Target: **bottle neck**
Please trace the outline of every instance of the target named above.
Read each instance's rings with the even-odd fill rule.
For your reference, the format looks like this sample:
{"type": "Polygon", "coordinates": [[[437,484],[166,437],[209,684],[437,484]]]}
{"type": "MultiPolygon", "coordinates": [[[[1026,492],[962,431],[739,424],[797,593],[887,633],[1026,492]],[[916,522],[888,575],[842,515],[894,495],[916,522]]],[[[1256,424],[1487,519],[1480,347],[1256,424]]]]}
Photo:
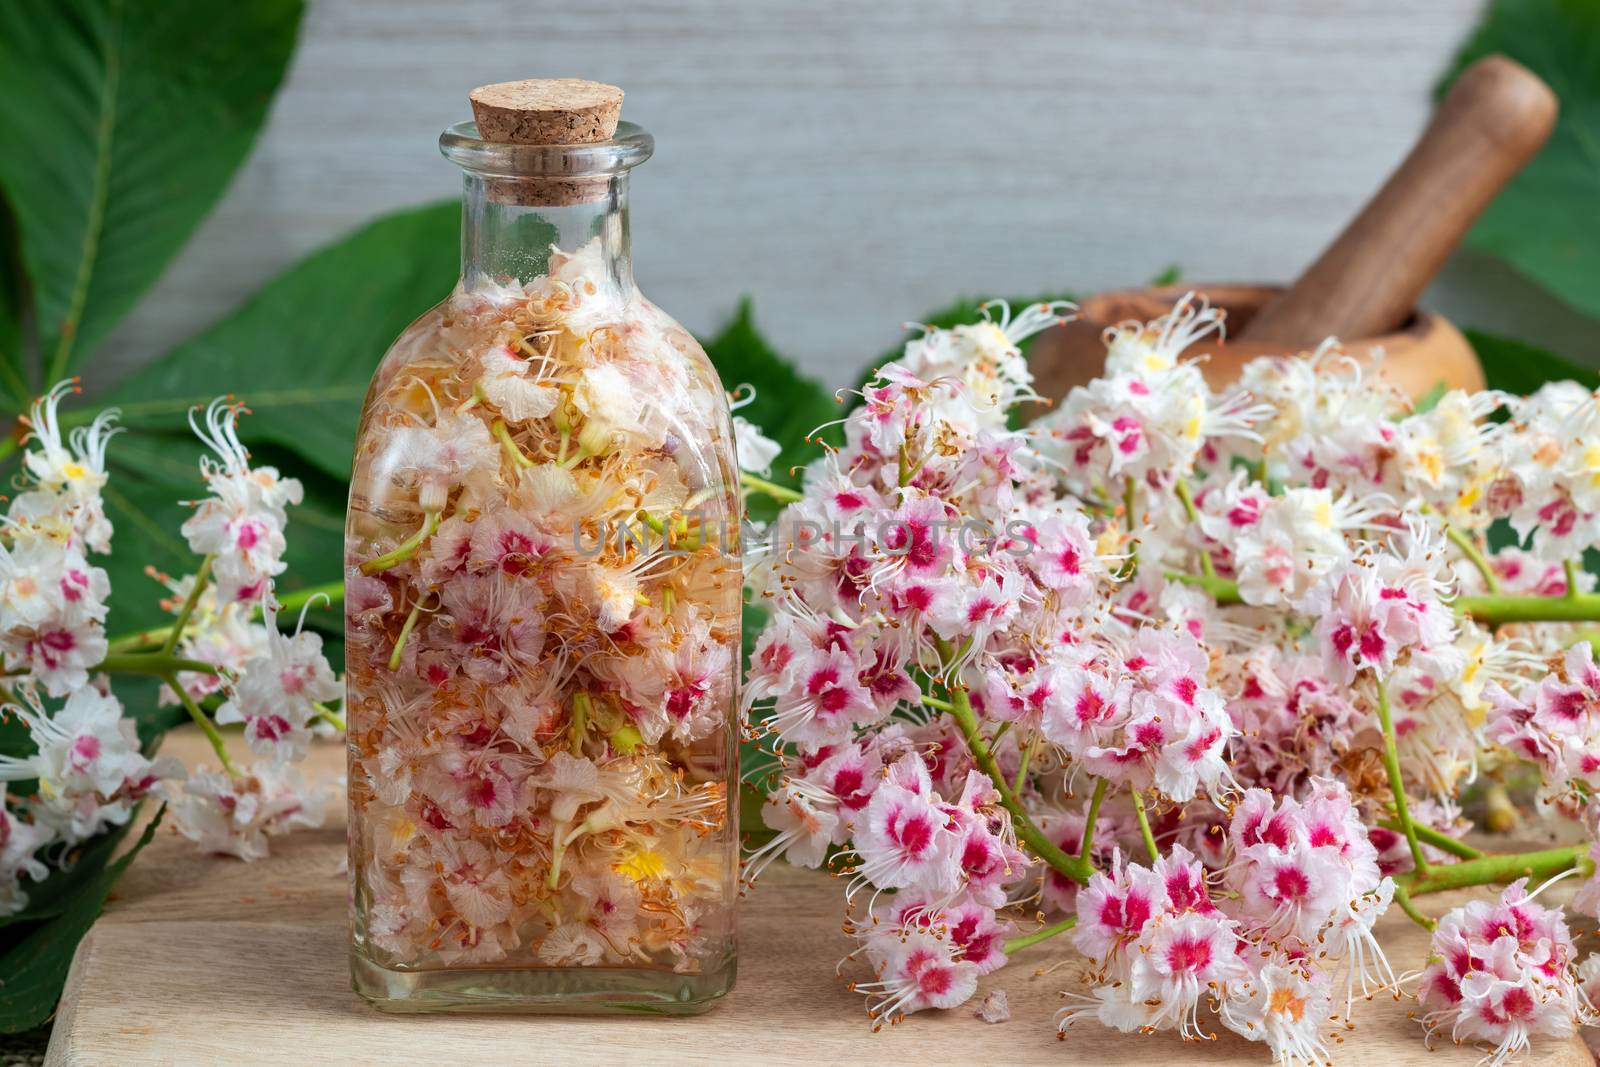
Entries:
{"type": "Polygon", "coordinates": [[[461,257],[463,285],[469,292],[515,282],[525,284],[547,274],[552,247],[573,255],[595,242],[604,269],[595,274],[606,279],[619,302],[626,302],[634,292],[627,204],[627,171],[577,180],[490,177],[469,171],[464,177],[461,257]]]}

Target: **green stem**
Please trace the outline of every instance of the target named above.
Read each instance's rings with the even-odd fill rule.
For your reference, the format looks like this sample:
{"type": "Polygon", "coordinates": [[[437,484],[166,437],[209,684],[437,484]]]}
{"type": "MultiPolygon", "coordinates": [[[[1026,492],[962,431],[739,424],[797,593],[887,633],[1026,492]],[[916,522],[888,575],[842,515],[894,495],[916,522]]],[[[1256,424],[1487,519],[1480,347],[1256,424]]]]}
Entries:
{"type": "Polygon", "coordinates": [[[1483,578],[1488,593],[1498,595],[1500,591],[1499,580],[1486,558],[1469,536],[1454,526],[1446,526],[1445,531],[1448,538],[1474,566],[1483,578]]]}
{"type": "Polygon", "coordinates": [[[1093,837],[1100,808],[1108,787],[1108,780],[1102,778],[1097,780],[1086,817],[1080,851],[1080,859],[1086,863],[1090,863],[1093,837]]]}
{"type": "Polygon", "coordinates": [[[921,703],[941,711],[949,712],[954,710],[954,705],[950,702],[924,694],[920,698],[921,703]]]}
{"type": "Polygon", "coordinates": [[[1176,571],[1166,571],[1165,576],[1169,580],[1198,587],[1212,596],[1219,606],[1242,604],[1236,581],[1215,576],[1197,575],[1176,571]]]}
{"type": "MultiPolygon", "coordinates": [[[[110,653],[122,653],[157,649],[164,646],[174,628],[169,625],[141,631],[111,640],[107,646],[110,653]]],[[[344,596],[344,582],[339,580],[289,592],[279,599],[280,611],[287,612],[296,610],[318,597],[324,597],[334,604],[342,603],[344,596]]],[[[263,614],[258,605],[252,616],[259,621],[263,614]]]]}
{"type": "Polygon", "coordinates": [[[899,487],[909,486],[919,473],[923,465],[923,460],[913,464],[911,463],[906,442],[902,442],[898,456],[897,478],[899,487]]]}
{"type": "MultiPolygon", "coordinates": [[[[1174,484],[1175,492],[1182,504],[1189,523],[1199,526],[1199,517],[1192,493],[1185,478],[1179,477],[1174,484]]],[[[1215,580],[1216,576],[1214,563],[1209,550],[1202,550],[1201,561],[1203,576],[1208,579],[1215,580]]]]}
{"type": "MultiPolygon", "coordinates": [[[[1469,860],[1481,858],[1484,853],[1464,843],[1424,825],[1413,823],[1413,828],[1420,841],[1462,859],[1469,860]]],[[[1388,829],[1403,833],[1403,829],[1397,819],[1381,819],[1378,824],[1388,829]]]]}
{"type": "MultiPolygon", "coordinates": [[[[1600,622],[1600,593],[1577,593],[1576,595],[1546,596],[1477,595],[1457,597],[1451,604],[1457,613],[1489,625],[1522,622],[1600,622]]],[[[1219,605],[1242,604],[1236,582],[1230,579],[1167,570],[1167,579],[1201,588],[1213,596],[1219,605]]],[[[1576,589],[1576,584],[1569,584],[1568,589],[1576,589]]]]}
{"type": "Polygon", "coordinates": [[[1397,821],[1408,843],[1416,869],[1425,876],[1430,869],[1419,841],[1417,831],[1410,817],[1399,761],[1396,737],[1387,690],[1383,680],[1375,676],[1377,691],[1377,713],[1384,740],[1383,761],[1393,798],[1397,821]]]}
{"type": "Polygon", "coordinates": [[[1010,939],[1003,943],[1002,950],[1007,956],[1070,930],[1075,926],[1077,920],[1075,916],[1029,934],[1010,939]]]}
{"type": "Polygon", "coordinates": [[[504,452],[518,467],[534,467],[534,461],[527,457],[511,438],[509,431],[502,419],[494,419],[491,425],[491,432],[501,445],[504,452]]]}
{"type": "Polygon", "coordinates": [[[219,667],[211,663],[175,656],[162,652],[109,654],[98,664],[89,669],[91,674],[100,672],[144,675],[163,677],[178,672],[190,672],[216,675],[220,673],[219,667]]]}
{"type": "Polygon", "coordinates": [[[418,531],[403,541],[389,552],[368,560],[360,565],[361,574],[370,576],[388,569],[412,557],[426,539],[436,531],[440,521],[440,511],[433,510],[425,513],[425,519],[418,531]]]}
{"type": "Polygon", "coordinates": [[[1040,736],[1036,730],[1029,738],[1027,744],[1023,747],[1018,769],[1013,781],[1012,789],[1014,793],[1020,794],[1026,781],[1027,772],[1033,755],[1039,743],[1040,736]]]}
{"type": "Polygon", "coordinates": [[[1525,877],[1538,882],[1575,867],[1593,868],[1587,857],[1588,844],[1580,844],[1560,848],[1506,855],[1488,855],[1454,864],[1434,866],[1426,872],[1413,872],[1400,876],[1396,882],[1412,896],[1489,884],[1504,884],[1525,877]]]}
{"type": "Polygon", "coordinates": [[[1142,798],[1137,790],[1129,789],[1142,837],[1151,862],[1156,862],[1160,857],[1160,852],[1153,834],[1142,798]]]}
{"type": "MultiPolygon", "coordinates": [[[[301,608],[314,599],[321,597],[326,598],[332,605],[343,602],[345,586],[342,579],[289,592],[278,598],[280,610],[286,612],[301,608]]],[[[258,618],[260,614],[259,608],[257,612],[258,618]]]]}
{"type": "Polygon", "coordinates": [[[145,649],[154,650],[162,646],[171,629],[170,625],[150,629],[110,640],[108,644],[108,652],[119,653],[145,649]]]}
{"type": "Polygon", "coordinates": [[[747,489],[762,493],[782,503],[790,503],[799,501],[803,499],[803,494],[795,490],[781,486],[746,472],[740,472],[740,485],[747,489]]]}
{"type": "Polygon", "coordinates": [[[198,707],[190,696],[177,680],[174,674],[168,674],[162,678],[176,693],[188,712],[191,718],[206,736],[218,758],[224,771],[232,778],[240,777],[238,770],[232,763],[227,753],[223,737],[209,717],[198,707]]]}
{"type": "MultiPolygon", "coordinates": [[[[1573,622],[1600,621],[1600,594],[1578,593],[1559,597],[1491,595],[1457,597],[1452,605],[1459,614],[1469,616],[1481,623],[1492,624],[1527,622],[1573,622]]],[[[1569,583],[1568,590],[1575,589],[1575,585],[1569,583]]]]}
{"type": "Polygon", "coordinates": [[[414,602],[398,636],[388,664],[388,669],[392,672],[398,671],[404,649],[421,613],[423,600],[419,599],[414,602]]]}
{"type": "Polygon", "coordinates": [[[582,745],[587,733],[591,710],[591,703],[588,693],[580,690],[573,696],[573,707],[570,728],[569,749],[572,755],[577,756],[582,754],[582,745]]]}
{"type": "Polygon", "coordinates": [[[347,724],[342,715],[330,709],[318,705],[317,716],[330,724],[342,733],[347,731],[347,724]]]}
{"type": "Polygon", "coordinates": [[[1425,929],[1431,930],[1435,928],[1436,921],[1418,910],[1411,900],[1410,895],[1405,887],[1397,884],[1394,891],[1393,900],[1407,916],[1425,929]]]}
{"type": "Polygon", "coordinates": [[[1563,560],[1563,566],[1566,583],[1563,599],[1574,600],[1578,599],[1581,595],[1577,579],[1577,567],[1572,559],[1563,560]]]}
{"type": "MultiPolygon", "coordinates": [[[[1031,820],[1003,775],[988,744],[982,738],[977,720],[965,689],[952,690],[953,704],[951,715],[959,727],[976,764],[991,780],[1001,799],[1001,804],[1011,816],[1017,837],[1037,856],[1057,872],[1084,884],[1093,872],[1092,865],[1063,851],[1046,837],[1031,820]]],[[[948,654],[948,646],[942,643],[941,654],[948,654]]]]}
{"type": "Polygon", "coordinates": [[[174,651],[182,636],[183,631],[193,614],[200,598],[209,584],[210,575],[214,560],[214,555],[208,554],[203,559],[194,579],[193,585],[162,647],[162,651],[169,655],[174,651]]]}

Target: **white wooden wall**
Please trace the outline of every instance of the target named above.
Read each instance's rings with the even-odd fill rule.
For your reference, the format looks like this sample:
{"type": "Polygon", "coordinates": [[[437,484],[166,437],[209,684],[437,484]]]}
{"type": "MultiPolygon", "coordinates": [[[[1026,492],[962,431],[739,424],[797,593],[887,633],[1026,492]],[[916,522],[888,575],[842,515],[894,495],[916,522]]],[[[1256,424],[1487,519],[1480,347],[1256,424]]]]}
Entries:
{"type": "MultiPolygon", "coordinates": [[[[807,0],[583,0],[558,4],[503,0],[313,0],[290,77],[256,152],[220,207],[123,331],[116,359],[128,365],[151,356],[226,312],[278,269],[379,212],[457,192],[457,173],[435,151],[439,129],[469,115],[466,93],[477,84],[530,76],[584,76],[624,86],[625,115],[655,132],[659,154],[634,176],[635,249],[641,286],[697,332],[717,328],[746,291],[774,342],[832,385],[842,383],[896,335],[898,324],[963,293],[983,295],[1066,288],[1081,292],[1143,282],[1174,262],[1192,279],[1284,280],[1310,259],[1404,153],[1430,111],[1429,90],[1480,13],[1481,0],[807,0]]],[[[1462,320],[1575,342],[1577,327],[1555,306],[1493,264],[1456,262],[1432,299],[1462,320]]]]}

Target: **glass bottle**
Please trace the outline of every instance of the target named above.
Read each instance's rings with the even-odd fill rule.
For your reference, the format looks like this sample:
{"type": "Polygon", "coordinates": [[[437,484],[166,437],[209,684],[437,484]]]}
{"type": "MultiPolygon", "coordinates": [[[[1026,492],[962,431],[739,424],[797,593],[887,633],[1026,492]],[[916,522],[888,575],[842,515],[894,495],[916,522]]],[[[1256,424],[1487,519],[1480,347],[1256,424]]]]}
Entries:
{"type": "MultiPolygon", "coordinates": [[[[699,344],[638,292],[631,273],[627,173],[652,153],[652,136],[633,124],[615,125],[615,105],[587,144],[531,144],[490,141],[470,122],[443,133],[441,151],[465,171],[461,279],[454,292],[398,337],[376,371],[359,425],[345,540],[353,988],[384,1010],[626,1011],[700,1012],[734,982],[738,847],[736,702],[740,649],[739,509],[728,398],[699,344]]],[[[546,138],[584,126],[583,87],[621,93],[592,83],[531,83],[481,88],[474,97],[504,89],[524,114],[511,133],[546,138]]]]}

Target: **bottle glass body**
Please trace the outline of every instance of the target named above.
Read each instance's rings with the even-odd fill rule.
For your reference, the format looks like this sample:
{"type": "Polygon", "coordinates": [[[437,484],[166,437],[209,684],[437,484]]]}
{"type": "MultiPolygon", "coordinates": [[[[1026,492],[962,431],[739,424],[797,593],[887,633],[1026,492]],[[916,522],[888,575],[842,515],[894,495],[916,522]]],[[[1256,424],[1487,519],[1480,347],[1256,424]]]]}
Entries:
{"type": "Polygon", "coordinates": [[[348,722],[354,988],[388,1010],[699,1011],[729,989],[733,980],[737,861],[737,681],[740,658],[739,500],[727,395],[697,342],[640,294],[631,277],[626,171],[649,155],[649,135],[625,123],[611,143],[563,148],[492,145],[464,123],[441,138],[445,154],[465,168],[462,281],[451,295],[401,334],[378,367],[360,420],[346,532],[348,722]]]}

